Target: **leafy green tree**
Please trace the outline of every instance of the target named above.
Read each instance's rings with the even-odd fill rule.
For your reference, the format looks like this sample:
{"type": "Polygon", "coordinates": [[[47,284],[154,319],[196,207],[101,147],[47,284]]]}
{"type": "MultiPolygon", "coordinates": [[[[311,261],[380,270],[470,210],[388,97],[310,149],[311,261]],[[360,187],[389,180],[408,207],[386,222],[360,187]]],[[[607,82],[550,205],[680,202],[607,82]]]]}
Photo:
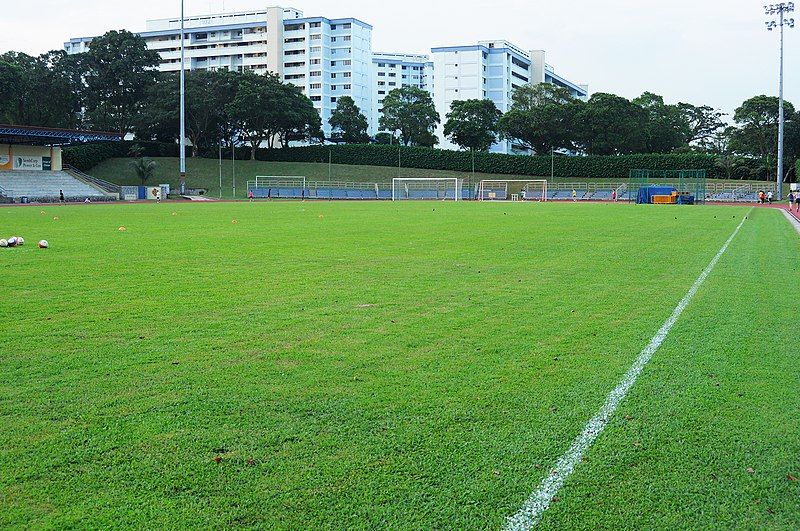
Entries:
{"type": "Polygon", "coordinates": [[[78,125],[81,106],[82,78],[80,74],[78,57],[68,56],[64,51],[53,51],[34,57],[15,52],[8,52],[0,55],[0,119],[5,123],[69,128],[78,125]]]}
{"type": "Polygon", "coordinates": [[[158,53],[148,48],[144,39],[126,30],[108,32],[93,40],[85,58],[85,77],[88,88],[86,102],[88,120],[93,127],[127,133],[132,130],[134,116],[139,112],[148,90],[156,81],[156,68],[161,61],[158,53]]]}
{"type": "MultiPolygon", "coordinates": [[[[750,98],[734,111],[734,121],[738,127],[733,133],[731,140],[731,146],[734,151],[745,154],[774,159],[777,152],[778,120],[779,116],[779,101],[777,97],[761,95],[750,98]]],[[[794,129],[793,125],[795,112],[794,106],[790,102],[784,101],[784,115],[789,119],[787,123],[787,129],[794,129]]],[[[786,136],[792,136],[792,131],[786,136]]]]}
{"type": "Polygon", "coordinates": [[[321,120],[311,101],[302,93],[301,89],[293,85],[284,83],[274,74],[257,75],[251,72],[245,72],[239,76],[236,95],[227,107],[227,111],[239,138],[251,146],[251,159],[255,159],[255,150],[265,142],[269,148],[275,147],[276,142],[285,147],[293,140],[319,139],[321,135],[321,120]]]}
{"type": "Polygon", "coordinates": [[[473,151],[487,151],[497,139],[498,133],[498,123],[502,114],[491,100],[485,99],[469,99],[452,101],[450,112],[446,116],[447,120],[444,127],[444,134],[463,149],[473,151]]]}
{"type": "MultiPolygon", "coordinates": [[[[186,133],[192,147],[192,156],[196,156],[218,144],[228,118],[226,105],[234,96],[239,75],[225,70],[213,71],[197,70],[186,73],[186,133]]],[[[173,141],[178,138],[179,126],[179,77],[177,73],[162,73],[148,90],[146,100],[134,122],[134,128],[137,138],[165,141],[173,141]]]]}
{"type": "Polygon", "coordinates": [[[376,144],[387,145],[397,143],[397,141],[392,134],[385,132],[381,132],[376,134],[374,140],[376,144]]]}
{"type": "Polygon", "coordinates": [[[399,131],[401,140],[404,145],[418,145],[431,147],[439,142],[433,133],[440,119],[429,92],[416,87],[407,86],[390,91],[386,96],[383,102],[382,115],[379,120],[380,128],[387,131],[399,131]]]}
{"type": "Polygon", "coordinates": [[[369,137],[367,133],[368,122],[365,116],[361,113],[354,100],[349,96],[342,96],[337,99],[337,104],[328,122],[333,129],[332,140],[348,143],[365,143],[369,141],[369,137]]]}
{"type": "Polygon", "coordinates": [[[153,177],[154,174],[157,167],[157,163],[151,159],[143,157],[134,160],[129,163],[136,176],[141,180],[142,185],[145,185],[146,181],[153,177]]]}
{"type": "Polygon", "coordinates": [[[644,133],[647,126],[647,113],[639,106],[622,97],[606,93],[595,93],[579,111],[578,118],[580,125],[580,143],[584,151],[590,155],[613,155],[639,153],[645,152],[646,147],[644,133]]]}
{"type": "Polygon", "coordinates": [[[690,133],[690,125],[681,109],[677,106],[665,104],[662,96],[647,91],[631,102],[639,106],[647,113],[647,122],[644,132],[646,153],[668,153],[673,152],[679,148],[688,144],[690,133]]]}
{"type": "Polygon", "coordinates": [[[573,150],[577,136],[575,119],[582,102],[572,99],[568,90],[548,83],[541,83],[534,85],[524,85],[516,89],[512,96],[512,107],[500,118],[499,129],[504,135],[538,154],[548,154],[554,149],[564,149],[573,150]]]}
{"type": "Polygon", "coordinates": [[[688,125],[689,129],[687,140],[687,144],[696,144],[704,150],[708,150],[712,149],[714,138],[716,134],[725,128],[725,124],[722,119],[726,114],[709,106],[697,106],[686,103],[678,103],[677,107],[683,115],[685,121],[688,125]]]}

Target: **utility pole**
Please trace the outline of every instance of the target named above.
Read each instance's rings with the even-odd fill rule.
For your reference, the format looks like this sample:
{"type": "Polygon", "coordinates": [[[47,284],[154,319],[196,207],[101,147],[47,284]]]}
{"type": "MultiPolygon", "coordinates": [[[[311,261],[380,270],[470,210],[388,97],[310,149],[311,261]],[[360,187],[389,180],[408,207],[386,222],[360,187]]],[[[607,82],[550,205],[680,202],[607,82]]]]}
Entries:
{"type": "Polygon", "coordinates": [[[780,28],[779,104],[778,157],[777,184],[776,194],[779,201],[782,200],[782,190],[784,167],[784,126],[785,122],[784,111],[784,91],[783,87],[784,79],[784,27],[794,28],[795,24],[795,20],[786,16],[789,13],[793,12],[795,7],[794,2],[782,3],[765,5],[764,7],[766,16],[778,16],[778,21],[772,20],[766,22],[767,30],[771,31],[778,27],[780,28]]]}
{"type": "Polygon", "coordinates": [[[180,34],[180,53],[181,57],[180,74],[180,185],[179,190],[181,195],[186,194],[186,174],[185,145],[185,67],[184,63],[185,59],[184,34],[184,0],[181,0],[180,34]]]}

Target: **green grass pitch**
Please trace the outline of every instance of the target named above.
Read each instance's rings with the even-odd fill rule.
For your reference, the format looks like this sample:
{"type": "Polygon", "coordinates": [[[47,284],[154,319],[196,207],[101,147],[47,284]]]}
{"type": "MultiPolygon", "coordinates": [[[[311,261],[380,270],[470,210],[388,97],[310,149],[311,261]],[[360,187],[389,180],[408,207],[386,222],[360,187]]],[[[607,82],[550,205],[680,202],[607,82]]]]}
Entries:
{"type": "Polygon", "coordinates": [[[250,203],[44,206],[0,209],[0,236],[23,235],[25,247],[0,250],[0,527],[162,528],[235,527],[282,528],[499,529],[538,485],[745,215],[749,218],[610,422],[542,519],[541,528],[800,528],[800,447],[800,379],[797,281],[800,276],[800,240],[777,210],[730,207],[654,207],[602,204],[545,204],[272,202],[250,203]],[[50,250],[34,248],[42,237],[50,241],[50,250]]]}

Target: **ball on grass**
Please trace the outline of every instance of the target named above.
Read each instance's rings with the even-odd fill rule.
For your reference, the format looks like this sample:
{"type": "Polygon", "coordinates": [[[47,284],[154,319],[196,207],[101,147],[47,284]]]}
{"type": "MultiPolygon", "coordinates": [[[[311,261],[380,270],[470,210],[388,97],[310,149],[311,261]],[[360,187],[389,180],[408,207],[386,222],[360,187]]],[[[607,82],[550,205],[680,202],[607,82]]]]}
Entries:
{"type": "Polygon", "coordinates": [[[123,232],[127,230],[126,227],[122,226],[121,225],[118,229],[118,231],[123,232]]]}
{"type": "Polygon", "coordinates": [[[24,245],[25,241],[23,237],[17,237],[17,245],[22,246],[20,245],[24,245]]]}
{"type": "Polygon", "coordinates": [[[41,249],[47,249],[49,246],[49,244],[47,240],[40,240],[38,243],[38,247],[41,249]]]}
{"type": "Polygon", "coordinates": [[[8,247],[15,247],[17,244],[17,239],[14,235],[7,240],[8,247]]]}
{"type": "Polygon", "coordinates": [[[0,248],[4,248],[8,247],[8,241],[5,239],[0,239],[0,248]]]}

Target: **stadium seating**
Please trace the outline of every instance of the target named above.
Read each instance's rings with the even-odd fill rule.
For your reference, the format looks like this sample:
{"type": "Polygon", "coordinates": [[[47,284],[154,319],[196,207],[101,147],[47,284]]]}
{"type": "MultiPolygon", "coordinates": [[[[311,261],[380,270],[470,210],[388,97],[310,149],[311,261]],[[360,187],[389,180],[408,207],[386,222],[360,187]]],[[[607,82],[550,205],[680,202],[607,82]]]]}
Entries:
{"type": "Polygon", "coordinates": [[[50,200],[59,198],[60,191],[64,192],[65,198],[74,200],[78,199],[82,200],[88,197],[94,199],[107,199],[110,195],[99,188],[79,180],[65,172],[55,171],[1,171],[0,176],[0,188],[4,189],[7,196],[16,199],[27,196],[30,200],[50,200]]]}

